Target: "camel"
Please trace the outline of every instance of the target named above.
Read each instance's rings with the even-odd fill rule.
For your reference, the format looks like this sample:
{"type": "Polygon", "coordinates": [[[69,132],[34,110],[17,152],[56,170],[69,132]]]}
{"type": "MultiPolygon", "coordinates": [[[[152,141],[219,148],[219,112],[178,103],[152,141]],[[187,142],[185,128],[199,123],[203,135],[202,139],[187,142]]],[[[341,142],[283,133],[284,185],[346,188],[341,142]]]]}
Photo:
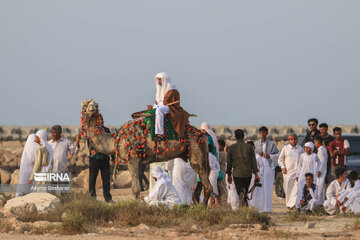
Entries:
{"type": "Polygon", "coordinates": [[[99,152],[109,155],[116,155],[118,159],[128,164],[128,168],[132,179],[132,192],[137,200],[140,196],[140,189],[138,173],[138,169],[139,163],[144,164],[167,161],[176,158],[182,158],[185,162],[189,159],[192,167],[199,176],[204,188],[204,203],[207,203],[213,190],[209,180],[209,175],[210,171],[208,146],[206,136],[199,130],[191,126],[188,127],[188,135],[187,139],[170,140],[160,141],[153,141],[151,137],[149,124],[145,124],[145,118],[143,117],[131,120],[124,124],[117,133],[109,134],[102,131],[102,117],[99,111],[99,104],[92,100],[82,102],[82,135],[90,138],[91,145],[99,152]]]}

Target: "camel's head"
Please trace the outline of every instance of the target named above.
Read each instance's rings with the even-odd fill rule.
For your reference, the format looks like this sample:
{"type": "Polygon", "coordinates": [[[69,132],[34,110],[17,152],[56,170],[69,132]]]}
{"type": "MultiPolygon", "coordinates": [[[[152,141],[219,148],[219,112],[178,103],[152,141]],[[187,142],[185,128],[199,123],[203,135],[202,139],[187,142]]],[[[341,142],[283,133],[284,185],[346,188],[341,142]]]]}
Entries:
{"type": "Polygon", "coordinates": [[[87,130],[89,130],[94,129],[93,133],[100,134],[103,130],[103,119],[100,113],[99,112],[99,107],[98,109],[99,104],[93,100],[87,101],[89,100],[86,100],[81,103],[82,107],[81,115],[82,113],[81,121],[82,125],[81,129],[81,133],[83,136],[87,136],[87,130]]]}
{"type": "Polygon", "coordinates": [[[93,100],[87,101],[89,100],[86,100],[81,103],[82,107],[82,114],[87,116],[88,117],[92,117],[95,113],[99,113],[99,104],[93,100]]]}

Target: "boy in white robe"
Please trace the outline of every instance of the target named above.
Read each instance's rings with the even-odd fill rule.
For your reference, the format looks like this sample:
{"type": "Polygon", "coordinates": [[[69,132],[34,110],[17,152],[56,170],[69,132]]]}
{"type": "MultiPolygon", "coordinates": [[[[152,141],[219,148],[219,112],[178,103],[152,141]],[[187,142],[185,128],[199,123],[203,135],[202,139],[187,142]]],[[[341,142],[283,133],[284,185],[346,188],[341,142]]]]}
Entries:
{"type": "Polygon", "coordinates": [[[316,182],[316,177],[317,175],[321,175],[321,172],[319,172],[320,164],[321,164],[320,160],[317,155],[313,152],[314,148],[314,144],[311,142],[307,142],[305,145],[305,153],[301,154],[298,165],[297,170],[298,191],[297,198],[298,196],[297,205],[299,208],[300,204],[300,197],[299,193],[301,193],[304,185],[305,183],[305,174],[308,173],[312,173],[314,177],[314,182],[316,182]]]}
{"type": "Polygon", "coordinates": [[[170,161],[173,161],[172,180],[173,184],[177,191],[181,199],[181,203],[190,205],[192,201],[192,190],[196,183],[196,178],[197,174],[196,173],[191,166],[189,159],[186,163],[183,159],[179,158],[176,158],[170,161]]]}
{"type": "Polygon", "coordinates": [[[211,184],[213,188],[213,192],[209,200],[209,207],[212,207],[212,202],[214,199],[214,201],[216,208],[219,204],[218,201],[218,197],[219,195],[217,183],[220,169],[220,166],[216,158],[216,156],[211,153],[213,146],[209,144],[208,146],[209,150],[209,161],[211,170],[209,175],[209,179],[211,184]]]}
{"type": "Polygon", "coordinates": [[[306,180],[306,184],[304,184],[302,188],[298,194],[300,195],[300,206],[299,210],[304,211],[312,212],[316,207],[320,206],[321,203],[318,199],[318,188],[314,183],[314,177],[312,173],[306,173],[305,176],[306,180]]]}
{"type": "Polygon", "coordinates": [[[281,151],[278,161],[280,168],[281,166],[284,181],[283,184],[286,200],[286,205],[288,209],[292,209],[296,204],[297,192],[297,185],[296,174],[299,160],[300,156],[304,151],[304,150],[301,146],[297,145],[298,138],[296,134],[292,134],[288,136],[289,144],[284,146],[281,151]]]}
{"type": "Polygon", "coordinates": [[[148,197],[142,197],[143,200],[150,205],[155,206],[159,206],[157,205],[161,204],[165,205],[171,208],[173,205],[182,203],[181,202],[181,200],[175,188],[172,184],[170,179],[165,173],[162,169],[161,167],[157,166],[151,169],[151,176],[153,177],[156,183],[150,193],[148,197]]]}
{"type": "Polygon", "coordinates": [[[322,205],[325,200],[325,183],[327,172],[327,166],[328,156],[326,148],[323,145],[323,138],[320,136],[316,136],[314,140],[314,144],[317,149],[317,155],[320,160],[320,165],[319,172],[316,184],[318,187],[318,198],[322,205]]]}
{"type": "Polygon", "coordinates": [[[36,152],[39,147],[39,144],[35,142],[36,136],[35,134],[30,134],[28,137],[24,147],[20,164],[19,183],[16,195],[15,197],[21,196],[22,195],[28,192],[27,186],[28,188],[28,183],[33,170],[36,158],[36,152]]]}
{"type": "Polygon", "coordinates": [[[339,167],[335,169],[335,171],[336,179],[329,185],[326,192],[326,196],[327,198],[323,205],[325,209],[330,215],[334,215],[339,213],[340,212],[340,208],[342,204],[338,199],[341,194],[344,190],[350,189],[351,187],[350,181],[347,179],[347,175],[346,168],[344,167],[339,167]]]}

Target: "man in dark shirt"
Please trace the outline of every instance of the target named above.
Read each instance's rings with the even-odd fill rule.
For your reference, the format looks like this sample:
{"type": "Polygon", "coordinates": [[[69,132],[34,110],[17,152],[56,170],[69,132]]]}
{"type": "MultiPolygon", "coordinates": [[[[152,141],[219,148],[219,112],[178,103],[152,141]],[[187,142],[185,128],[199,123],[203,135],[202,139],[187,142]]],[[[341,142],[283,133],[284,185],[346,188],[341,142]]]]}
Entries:
{"type": "Polygon", "coordinates": [[[315,118],[310,118],[308,121],[309,130],[311,131],[307,132],[306,136],[302,144],[302,146],[306,145],[304,144],[310,141],[314,143],[314,139],[318,134],[319,136],[320,132],[317,128],[318,124],[318,120],[315,118]]]}
{"type": "Polygon", "coordinates": [[[244,142],[244,131],[238,128],[235,132],[235,138],[237,142],[229,147],[227,158],[227,168],[226,173],[229,175],[227,180],[230,185],[232,182],[232,175],[235,183],[236,190],[239,196],[240,206],[247,206],[247,194],[253,172],[255,175],[255,180],[259,182],[258,170],[254,150],[252,146],[244,142]]]}
{"type": "Polygon", "coordinates": [[[321,123],[319,126],[321,136],[323,139],[323,143],[325,148],[326,148],[328,156],[327,163],[327,169],[326,184],[329,183],[331,183],[335,178],[332,174],[330,170],[331,170],[331,158],[329,150],[329,145],[335,138],[328,133],[328,127],[327,123],[321,123]]]}
{"type": "MultiPolygon", "coordinates": [[[[102,153],[96,151],[91,145],[89,140],[88,138],[87,142],[90,154],[89,159],[89,191],[91,196],[96,197],[96,180],[100,169],[103,187],[103,195],[105,199],[106,202],[113,202],[112,200],[112,196],[110,193],[110,166],[109,162],[110,158],[109,156],[102,153]]],[[[103,121],[101,118],[102,125],[104,129],[104,132],[109,133],[111,133],[109,129],[103,125],[103,121]]],[[[115,159],[111,155],[112,160],[115,159]]]]}

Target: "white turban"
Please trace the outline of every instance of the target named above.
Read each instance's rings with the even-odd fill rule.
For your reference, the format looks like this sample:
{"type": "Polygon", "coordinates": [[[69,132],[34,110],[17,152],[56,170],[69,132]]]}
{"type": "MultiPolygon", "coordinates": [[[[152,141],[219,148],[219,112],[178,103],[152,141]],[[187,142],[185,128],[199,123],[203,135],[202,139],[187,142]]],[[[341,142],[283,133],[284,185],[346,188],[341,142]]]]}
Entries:
{"type": "Polygon", "coordinates": [[[177,90],[177,89],[174,83],[172,83],[168,74],[164,72],[162,72],[155,75],[154,79],[156,86],[156,100],[157,104],[163,102],[165,94],[169,91],[172,90],[177,90]],[[162,79],[161,80],[161,85],[158,84],[158,78],[162,79]]]}
{"type": "Polygon", "coordinates": [[[206,130],[207,133],[211,136],[214,143],[214,145],[216,149],[217,156],[216,156],[218,160],[219,149],[218,140],[215,133],[213,131],[209,123],[208,122],[204,122],[202,123],[200,128],[204,130],[206,130]]]}
{"type": "Polygon", "coordinates": [[[314,149],[314,144],[311,142],[307,142],[305,145],[305,147],[307,147],[311,148],[312,152],[314,149]]]}

